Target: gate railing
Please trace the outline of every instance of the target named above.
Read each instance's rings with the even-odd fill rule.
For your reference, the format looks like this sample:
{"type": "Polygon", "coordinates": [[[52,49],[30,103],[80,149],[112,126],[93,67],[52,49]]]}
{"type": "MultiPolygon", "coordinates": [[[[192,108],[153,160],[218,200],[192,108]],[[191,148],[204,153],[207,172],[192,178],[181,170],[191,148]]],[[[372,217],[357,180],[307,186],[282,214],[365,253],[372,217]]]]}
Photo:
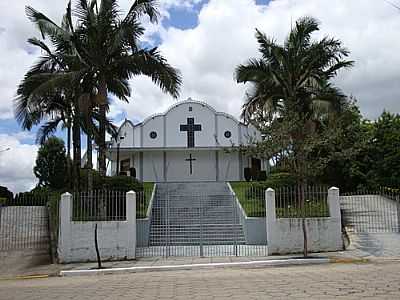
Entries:
{"type": "Polygon", "coordinates": [[[13,199],[4,199],[0,205],[0,251],[18,250],[27,249],[48,249],[50,240],[49,231],[49,222],[47,204],[49,200],[49,195],[37,195],[25,193],[21,193],[16,195],[13,199]]]}
{"type": "Polygon", "coordinates": [[[344,224],[349,231],[371,233],[400,232],[400,194],[395,190],[386,188],[382,188],[374,191],[362,190],[355,192],[341,194],[340,198],[344,224]]]}

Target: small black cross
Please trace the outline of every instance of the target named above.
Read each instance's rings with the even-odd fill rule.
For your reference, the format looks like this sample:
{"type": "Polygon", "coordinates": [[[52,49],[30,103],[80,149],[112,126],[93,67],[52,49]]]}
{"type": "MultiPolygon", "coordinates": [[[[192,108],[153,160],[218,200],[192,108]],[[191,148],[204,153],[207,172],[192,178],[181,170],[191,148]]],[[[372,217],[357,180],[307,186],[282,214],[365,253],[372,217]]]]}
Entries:
{"type": "Polygon", "coordinates": [[[199,124],[194,124],[194,118],[187,118],[187,124],[184,124],[180,125],[180,131],[186,131],[187,133],[187,147],[189,148],[193,148],[195,145],[195,132],[197,131],[201,131],[202,129],[201,125],[199,124]]]}
{"type": "Polygon", "coordinates": [[[190,175],[192,175],[193,169],[192,162],[197,160],[194,158],[192,158],[192,154],[190,154],[188,159],[185,159],[185,160],[190,162],[190,175]]]}

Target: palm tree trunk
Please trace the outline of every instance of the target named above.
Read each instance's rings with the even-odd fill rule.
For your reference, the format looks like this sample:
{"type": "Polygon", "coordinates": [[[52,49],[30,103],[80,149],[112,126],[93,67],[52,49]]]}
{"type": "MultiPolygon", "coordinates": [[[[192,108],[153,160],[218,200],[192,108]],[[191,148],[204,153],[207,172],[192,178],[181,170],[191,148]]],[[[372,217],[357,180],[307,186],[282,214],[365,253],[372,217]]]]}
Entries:
{"type": "Polygon", "coordinates": [[[72,128],[73,144],[73,185],[74,191],[78,191],[79,189],[80,178],[81,160],[81,143],[80,128],[79,115],[75,115],[78,113],[75,113],[74,121],[73,124],[72,128]]]}
{"type": "Polygon", "coordinates": [[[92,171],[93,167],[92,160],[92,139],[89,133],[87,136],[87,163],[86,165],[88,173],[88,179],[87,177],[88,182],[87,187],[88,191],[92,191],[93,189],[93,176],[92,171]]]}
{"type": "MultiPolygon", "coordinates": [[[[71,156],[71,128],[70,123],[67,128],[67,173],[69,178],[73,178],[72,173],[71,156]]],[[[72,188],[72,182],[70,182],[69,187],[70,188],[72,188]]]]}
{"type": "Polygon", "coordinates": [[[106,134],[106,119],[107,97],[107,86],[105,81],[104,79],[100,81],[100,86],[99,91],[102,101],[99,108],[100,117],[99,128],[99,171],[101,176],[106,176],[106,140],[105,142],[106,134]]]}

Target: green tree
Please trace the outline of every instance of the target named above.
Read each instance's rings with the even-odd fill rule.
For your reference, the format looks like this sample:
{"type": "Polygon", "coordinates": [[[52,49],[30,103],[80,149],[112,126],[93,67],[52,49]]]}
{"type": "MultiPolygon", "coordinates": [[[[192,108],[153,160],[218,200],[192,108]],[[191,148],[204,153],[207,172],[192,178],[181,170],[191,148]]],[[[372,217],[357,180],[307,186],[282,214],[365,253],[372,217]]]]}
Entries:
{"type": "MultiPolygon", "coordinates": [[[[99,147],[99,164],[100,172],[104,176],[106,172],[106,155],[105,133],[107,129],[107,120],[106,116],[111,94],[124,101],[128,101],[131,92],[128,80],[135,76],[142,75],[149,76],[161,89],[174,97],[178,97],[179,88],[181,83],[179,72],[168,64],[165,58],[161,55],[156,47],[151,49],[143,48],[140,40],[145,30],[141,24],[141,17],[148,16],[151,22],[156,22],[158,18],[158,13],[155,0],[135,0],[128,11],[125,17],[121,18],[117,0],[111,0],[91,1],[83,0],[77,2],[76,6],[72,11],[70,2],[67,7],[67,12],[63,20],[62,26],[57,25],[43,14],[28,7],[30,18],[38,27],[44,36],[49,36],[52,41],[57,40],[57,45],[62,53],[61,64],[68,63],[68,68],[62,68],[60,72],[49,74],[47,79],[42,84],[42,88],[34,90],[36,95],[42,95],[50,89],[62,89],[69,85],[74,87],[74,107],[75,115],[89,106],[93,114],[98,116],[98,131],[94,138],[99,147]],[[64,52],[64,45],[68,51],[64,52]]],[[[94,128],[92,125],[85,128],[94,128]]],[[[46,79],[45,75],[40,78],[46,79]]]]}
{"type": "Polygon", "coordinates": [[[395,187],[400,187],[400,115],[387,112],[383,112],[381,116],[376,121],[372,123],[373,129],[373,136],[371,148],[371,154],[373,158],[373,162],[370,166],[374,172],[370,179],[374,180],[369,185],[395,187]]]}
{"type": "MultiPolygon", "coordinates": [[[[318,41],[312,41],[312,34],[319,30],[319,24],[314,18],[306,17],[298,20],[286,39],[283,45],[280,45],[260,31],[256,29],[256,36],[262,58],[251,58],[247,63],[236,68],[235,75],[238,83],[251,83],[251,88],[248,92],[242,115],[245,121],[252,123],[262,130],[266,137],[265,141],[255,151],[262,150],[261,154],[269,159],[275,156],[279,156],[281,161],[297,178],[299,186],[299,197],[301,205],[304,206],[306,185],[315,170],[308,159],[322,129],[328,122],[332,111],[339,112],[346,98],[338,88],[334,87],[330,81],[340,69],[350,67],[353,63],[344,59],[349,53],[347,49],[343,48],[340,41],[335,39],[326,37],[318,41]]],[[[307,232],[304,218],[303,217],[304,255],[307,256],[307,232]]]]}
{"type": "Polygon", "coordinates": [[[339,112],[346,98],[339,89],[333,86],[330,81],[340,69],[350,67],[353,63],[344,59],[349,53],[347,49],[343,48],[340,41],[333,38],[326,37],[319,41],[312,41],[312,34],[319,30],[319,24],[314,18],[306,17],[298,20],[282,46],[258,30],[256,32],[261,58],[250,59],[247,64],[238,66],[235,73],[237,81],[241,83],[251,83],[251,88],[248,92],[242,115],[247,122],[251,122],[267,134],[267,144],[275,140],[268,154],[271,155],[284,154],[286,162],[292,164],[291,169],[298,178],[299,183],[303,185],[308,177],[307,154],[308,149],[307,141],[313,139],[321,126],[330,116],[330,112],[339,112]]]}
{"type": "Polygon", "coordinates": [[[36,163],[33,170],[35,175],[39,180],[38,186],[43,187],[48,187],[55,190],[61,189],[65,187],[66,177],[67,163],[67,159],[63,140],[56,137],[51,137],[38,149],[38,154],[36,159],[36,163]]]}
{"type": "Polygon", "coordinates": [[[104,176],[106,172],[105,120],[109,102],[109,92],[124,101],[128,101],[130,90],[128,80],[134,76],[143,75],[148,76],[165,92],[176,98],[178,93],[181,82],[179,72],[168,64],[166,60],[159,52],[157,48],[146,49],[141,46],[140,39],[145,30],[141,24],[140,18],[145,15],[149,17],[151,22],[157,22],[158,12],[155,0],[135,0],[126,14],[122,19],[117,1],[111,0],[91,1],[80,1],[75,10],[79,26],[76,30],[77,38],[73,41],[80,58],[88,66],[82,70],[82,78],[87,86],[96,91],[94,98],[98,108],[100,117],[99,128],[99,172],[104,176]]]}

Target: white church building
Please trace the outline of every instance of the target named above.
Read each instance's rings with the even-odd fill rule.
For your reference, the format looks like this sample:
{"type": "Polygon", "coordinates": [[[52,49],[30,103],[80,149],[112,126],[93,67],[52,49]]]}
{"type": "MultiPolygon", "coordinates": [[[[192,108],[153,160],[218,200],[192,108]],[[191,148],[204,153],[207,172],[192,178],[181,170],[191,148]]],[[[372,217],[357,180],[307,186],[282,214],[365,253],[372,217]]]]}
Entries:
{"type": "Polygon", "coordinates": [[[223,112],[218,112],[206,103],[189,99],[185,101],[178,102],[172,106],[164,113],[151,116],[140,123],[134,124],[127,119],[120,127],[116,139],[109,143],[108,156],[111,163],[111,175],[121,174],[135,177],[143,182],[174,182],[223,181],[239,181],[244,180],[244,167],[252,167],[261,170],[265,169],[264,162],[258,159],[246,156],[238,151],[240,145],[247,145],[252,141],[261,139],[261,134],[255,127],[241,123],[235,117],[223,112]]]}

